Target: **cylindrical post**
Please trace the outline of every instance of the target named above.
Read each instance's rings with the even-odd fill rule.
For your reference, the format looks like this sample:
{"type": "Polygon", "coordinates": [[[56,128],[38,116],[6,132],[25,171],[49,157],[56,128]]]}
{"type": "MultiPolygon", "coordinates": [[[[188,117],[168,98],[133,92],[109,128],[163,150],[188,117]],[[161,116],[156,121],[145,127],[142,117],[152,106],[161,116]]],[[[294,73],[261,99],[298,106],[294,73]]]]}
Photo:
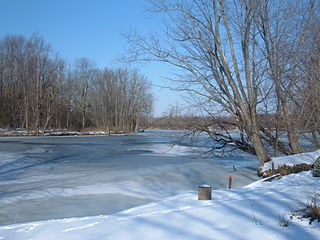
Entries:
{"type": "Polygon", "coordinates": [[[211,194],[212,190],[212,187],[208,185],[205,184],[198,187],[198,200],[211,200],[212,198],[211,194]]]}
{"type": "Polygon", "coordinates": [[[232,176],[229,176],[228,180],[229,178],[229,186],[228,184],[230,190],[232,186],[232,176]]]}

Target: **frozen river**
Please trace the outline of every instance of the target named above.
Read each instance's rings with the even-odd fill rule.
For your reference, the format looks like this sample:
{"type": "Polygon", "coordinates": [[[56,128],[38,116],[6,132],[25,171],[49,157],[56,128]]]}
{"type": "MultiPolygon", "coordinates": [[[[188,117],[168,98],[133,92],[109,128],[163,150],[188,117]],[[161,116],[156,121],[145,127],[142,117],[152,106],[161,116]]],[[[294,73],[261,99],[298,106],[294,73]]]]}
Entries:
{"type": "Polygon", "coordinates": [[[205,157],[200,153],[209,149],[205,146],[194,148],[185,144],[172,145],[179,132],[171,131],[147,131],[146,133],[128,136],[89,136],[55,137],[0,137],[0,225],[51,219],[111,214],[132,207],[161,199],[173,195],[197,190],[198,185],[205,183],[212,185],[213,189],[226,188],[229,175],[233,175],[234,187],[240,187],[257,179],[256,172],[257,161],[254,157],[247,155],[216,157],[205,157]],[[234,165],[238,171],[232,170],[234,165]]]}

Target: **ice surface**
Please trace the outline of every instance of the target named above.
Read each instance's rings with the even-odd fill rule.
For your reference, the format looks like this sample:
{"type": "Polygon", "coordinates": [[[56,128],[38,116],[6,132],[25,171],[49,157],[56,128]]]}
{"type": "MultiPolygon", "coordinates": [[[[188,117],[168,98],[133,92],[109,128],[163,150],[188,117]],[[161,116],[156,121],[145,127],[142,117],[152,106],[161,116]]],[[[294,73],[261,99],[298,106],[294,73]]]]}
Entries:
{"type": "Polygon", "coordinates": [[[196,190],[198,186],[204,183],[211,185],[215,189],[226,188],[228,183],[228,176],[233,175],[233,187],[240,187],[257,179],[255,174],[256,170],[257,160],[251,157],[204,158],[194,151],[194,147],[185,144],[172,146],[176,132],[164,131],[153,131],[138,135],[128,136],[79,136],[57,137],[6,137],[0,138],[0,225],[57,218],[88,216],[112,213],[149,202],[189,191],[196,190]],[[237,172],[233,171],[232,165],[237,166],[237,172]]]}
{"type": "Polygon", "coordinates": [[[144,199],[116,193],[118,194],[95,194],[72,196],[67,197],[59,196],[55,196],[44,198],[22,199],[21,200],[10,204],[6,204],[4,208],[0,208],[0,214],[2,217],[2,224],[12,224],[12,222],[26,222],[43,220],[47,220],[49,215],[51,219],[67,218],[74,217],[93,216],[105,214],[105,215],[115,213],[127,208],[133,207],[150,202],[150,199],[144,199]]]}

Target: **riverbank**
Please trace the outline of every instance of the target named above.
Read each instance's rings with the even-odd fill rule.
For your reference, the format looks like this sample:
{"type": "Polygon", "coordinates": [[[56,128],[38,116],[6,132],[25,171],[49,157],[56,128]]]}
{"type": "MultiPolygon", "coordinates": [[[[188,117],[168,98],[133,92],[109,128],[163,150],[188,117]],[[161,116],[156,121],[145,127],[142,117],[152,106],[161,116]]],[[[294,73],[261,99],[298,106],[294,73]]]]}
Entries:
{"type": "Polygon", "coordinates": [[[46,130],[43,132],[42,130],[36,131],[28,131],[24,129],[4,129],[0,128],[0,137],[21,136],[70,136],[91,135],[126,135],[134,133],[132,132],[121,131],[101,130],[79,131],[59,130],[46,130]]]}
{"type": "MultiPolygon", "coordinates": [[[[145,205],[127,210],[116,214],[91,217],[63,219],[12,225],[0,227],[0,239],[70,239],[162,239],[247,239],[286,239],[295,240],[317,239],[320,235],[320,224],[317,220],[310,222],[310,218],[304,218],[305,213],[315,199],[319,201],[320,189],[319,178],[312,177],[312,171],[306,171],[288,175],[270,182],[262,179],[239,189],[213,190],[213,199],[209,201],[197,201],[197,192],[190,192],[178,195],[145,205]]],[[[281,159],[281,162],[297,162],[299,158],[295,156],[289,156],[281,159]]],[[[272,160],[279,163],[276,158],[272,160]]]]}

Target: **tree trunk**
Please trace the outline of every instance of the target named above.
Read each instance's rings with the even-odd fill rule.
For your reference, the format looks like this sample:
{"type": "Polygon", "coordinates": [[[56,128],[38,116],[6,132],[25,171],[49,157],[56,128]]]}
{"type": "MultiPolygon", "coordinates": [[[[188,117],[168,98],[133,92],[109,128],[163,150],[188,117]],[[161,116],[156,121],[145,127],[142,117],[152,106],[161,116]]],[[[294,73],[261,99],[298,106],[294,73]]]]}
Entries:
{"type": "Polygon", "coordinates": [[[266,129],[262,127],[260,127],[260,131],[263,133],[262,136],[263,140],[269,143],[274,149],[274,156],[277,156],[277,153],[278,151],[286,155],[290,155],[293,154],[291,150],[287,147],[283,145],[283,143],[279,141],[279,136],[278,129],[276,129],[276,136],[272,136],[274,135],[269,131],[266,129]]]}
{"type": "Polygon", "coordinates": [[[85,126],[85,109],[83,109],[82,114],[82,130],[85,126]]]}
{"type": "Polygon", "coordinates": [[[316,130],[314,130],[311,132],[312,136],[312,141],[314,145],[318,148],[320,148],[320,144],[318,139],[318,135],[316,130]]]}
{"type": "Polygon", "coordinates": [[[296,124],[296,120],[291,118],[294,118],[289,115],[288,107],[286,101],[282,99],[279,100],[282,102],[282,106],[285,119],[286,128],[288,136],[289,144],[293,154],[301,153],[305,152],[304,151],[299,142],[299,138],[298,136],[296,124]]]}
{"type": "Polygon", "coordinates": [[[252,131],[249,137],[250,141],[251,141],[257,157],[258,157],[260,165],[262,165],[267,162],[271,160],[270,159],[263,144],[261,139],[259,135],[259,132],[256,126],[252,126],[252,131]]]}

